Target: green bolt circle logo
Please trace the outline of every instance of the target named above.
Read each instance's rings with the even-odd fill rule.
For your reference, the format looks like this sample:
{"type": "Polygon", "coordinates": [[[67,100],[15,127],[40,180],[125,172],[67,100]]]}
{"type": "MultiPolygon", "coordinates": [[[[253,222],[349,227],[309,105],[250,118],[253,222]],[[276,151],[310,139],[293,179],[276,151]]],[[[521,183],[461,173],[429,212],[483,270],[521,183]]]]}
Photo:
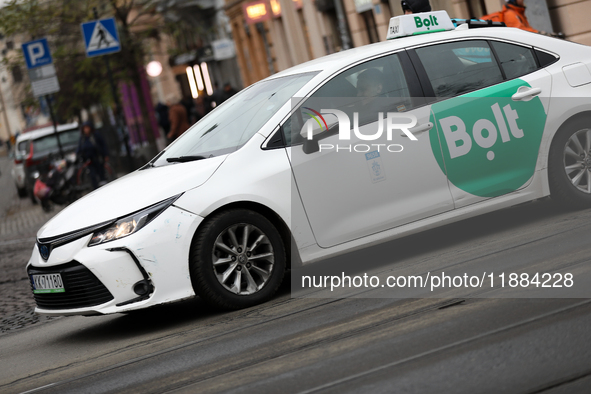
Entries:
{"type": "Polygon", "coordinates": [[[442,171],[447,174],[449,181],[457,187],[473,195],[484,197],[494,197],[515,191],[524,186],[533,175],[546,119],[546,113],[540,99],[536,97],[528,101],[512,101],[511,96],[522,86],[531,87],[527,82],[517,79],[455,98],[443,101],[432,105],[431,123],[437,122],[437,127],[430,130],[430,142],[433,153],[442,171]]]}

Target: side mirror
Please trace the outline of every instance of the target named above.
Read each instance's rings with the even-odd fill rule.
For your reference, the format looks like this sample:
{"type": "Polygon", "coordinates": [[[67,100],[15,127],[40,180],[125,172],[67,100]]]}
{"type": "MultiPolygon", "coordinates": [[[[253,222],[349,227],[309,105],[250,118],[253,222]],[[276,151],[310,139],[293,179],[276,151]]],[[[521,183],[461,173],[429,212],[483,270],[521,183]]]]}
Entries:
{"type": "Polygon", "coordinates": [[[311,154],[319,151],[320,149],[319,144],[317,139],[313,139],[311,140],[305,139],[303,145],[303,152],[306,154],[311,154]]]}
{"type": "Polygon", "coordinates": [[[303,153],[308,154],[314,153],[319,151],[318,136],[323,132],[322,128],[315,119],[308,119],[304,124],[300,131],[300,135],[303,140],[303,153]]]}
{"type": "Polygon", "coordinates": [[[305,140],[311,141],[316,137],[323,132],[322,125],[314,119],[308,119],[304,124],[300,132],[300,136],[305,140]]]}
{"type": "Polygon", "coordinates": [[[319,143],[320,140],[334,134],[335,129],[338,133],[338,121],[336,117],[332,115],[327,115],[322,120],[327,122],[326,124],[320,123],[315,119],[308,119],[300,131],[300,135],[303,140],[303,151],[305,154],[309,154],[317,152],[320,150],[319,143]]]}

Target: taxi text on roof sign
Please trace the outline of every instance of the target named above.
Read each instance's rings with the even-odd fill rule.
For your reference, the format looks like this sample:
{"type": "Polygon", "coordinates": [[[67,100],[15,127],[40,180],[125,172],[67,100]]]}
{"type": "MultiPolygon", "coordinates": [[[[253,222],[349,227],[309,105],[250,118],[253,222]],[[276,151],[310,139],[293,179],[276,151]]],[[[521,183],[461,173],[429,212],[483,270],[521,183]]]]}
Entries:
{"type": "Polygon", "coordinates": [[[450,30],[454,30],[455,27],[446,11],[435,11],[432,12],[404,15],[391,18],[388,29],[387,39],[392,39],[401,37],[450,30]]]}

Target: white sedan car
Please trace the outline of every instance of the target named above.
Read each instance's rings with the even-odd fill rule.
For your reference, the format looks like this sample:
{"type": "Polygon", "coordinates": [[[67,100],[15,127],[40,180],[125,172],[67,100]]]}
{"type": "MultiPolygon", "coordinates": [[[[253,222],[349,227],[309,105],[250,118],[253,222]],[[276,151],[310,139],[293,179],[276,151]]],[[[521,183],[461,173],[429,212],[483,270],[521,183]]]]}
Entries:
{"type": "Polygon", "coordinates": [[[480,22],[463,23],[456,29],[445,13],[437,12],[393,18],[389,30],[391,40],[338,53],[296,66],[248,87],[214,110],[141,169],[99,189],[65,209],[40,229],[27,269],[39,313],[54,315],[80,314],[85,315],[123,312],[198,296],[221,308],[242,308],[269,300],[281,283],[286,270],[469,217],[548,196],[572,206],[591,206],[591,48],[506,27],[477,28],[480,22]]]}

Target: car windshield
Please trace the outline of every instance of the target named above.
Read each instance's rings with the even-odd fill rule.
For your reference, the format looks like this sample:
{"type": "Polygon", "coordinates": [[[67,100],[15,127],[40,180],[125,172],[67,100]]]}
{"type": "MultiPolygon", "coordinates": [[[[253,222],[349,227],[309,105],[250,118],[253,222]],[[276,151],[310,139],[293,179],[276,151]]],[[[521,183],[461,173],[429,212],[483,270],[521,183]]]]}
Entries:
{"type": "MultiPolygon", "coordinates": [[[[33,147],[35,155],[40,154],[51,152],[58,152],[58,145],[57,140],[55,134],[52,134],[39,138],[33,141],[33,147]]],[[[80,135],[79,129],[70,130],[59,132],[59,136],[62,147],[76,145],[78,142],[80,135]]]]}
{"type": "Polygon", "coordinates": [[[260,82],[240,92],[195,124],[153,161],[154,166],[167,164],[175,159],[192,157],[205,158],[234,152],[247,142],[291,97],[316,75],[316,73],[304,73],[260,82]]]}

